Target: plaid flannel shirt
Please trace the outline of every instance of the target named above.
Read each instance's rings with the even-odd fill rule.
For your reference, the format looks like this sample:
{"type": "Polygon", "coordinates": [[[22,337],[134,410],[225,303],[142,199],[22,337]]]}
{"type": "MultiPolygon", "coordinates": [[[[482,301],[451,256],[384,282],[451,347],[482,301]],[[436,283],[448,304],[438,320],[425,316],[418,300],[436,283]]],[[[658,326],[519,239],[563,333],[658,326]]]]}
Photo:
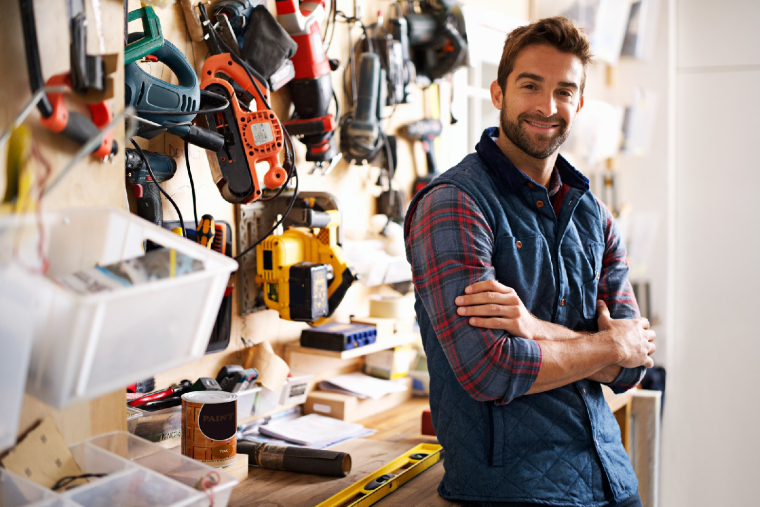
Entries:
{"type": "MultiPolygon", "coordinates": [[[[446,356],[461,385],[475,400],[505,404],[528,391],[535,381],[542,364],[541,348],[538,342],[510,335],[505,331],[485,329],[470,325],[467,317],[458,316],[455,298],[461,295],[457,288],[482,280],[495,278],[491,260],[494,242],[493,234],[477,203],[468,195],[453,185],[443,184],[430,189],[409,212],[412,216],[406,242],[407,256],[412,266],[415,289],[428,313],[446,356]]],[[[627,275],[628,267],[625,250],[620,239],[612,214],[604,204],[597,200],[605,216],[604,225],[605,247],[598,287],[598,299],[604,300],[611,309],[624,310],[639,317],[639,310],[627,275]]],[[[616,380],[608,384],[617,393],[638,385],[645,372],[644,368],[622,369],[616,380]]],[[[567,191],[555,167],[549,186],[549,193],[556,213],[567,191]]]]}

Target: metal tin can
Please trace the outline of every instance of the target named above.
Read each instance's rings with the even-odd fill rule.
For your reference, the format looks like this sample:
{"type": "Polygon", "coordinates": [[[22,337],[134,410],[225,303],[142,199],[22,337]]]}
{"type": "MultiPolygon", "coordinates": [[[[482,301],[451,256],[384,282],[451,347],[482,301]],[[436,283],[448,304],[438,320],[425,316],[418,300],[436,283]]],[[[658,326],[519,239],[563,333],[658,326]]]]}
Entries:
{"type": "Polygon", "coordinates": [[[237,394],[219,391],[198,391],[182,394],[182,454],[210,465],[219,467],[230,465],[236,461],[237,402],[237,394]]]}

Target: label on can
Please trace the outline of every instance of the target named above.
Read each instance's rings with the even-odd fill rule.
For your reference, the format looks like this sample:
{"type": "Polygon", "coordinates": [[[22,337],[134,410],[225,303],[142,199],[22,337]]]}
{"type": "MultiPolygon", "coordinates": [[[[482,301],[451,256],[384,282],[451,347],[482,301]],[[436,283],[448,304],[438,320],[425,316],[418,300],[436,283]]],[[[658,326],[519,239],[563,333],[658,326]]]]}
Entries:
{"type": "Polygon", "coordinates": [[[213,466],[224,466],[234,463],[236,456],[237,395],[230,393],[217,391],[213,392],[206,391],[189,393],[182,396],[182,454],[213,466]]]}
{"type": "Polygon", "coordinates": [[[274,136],[271,125],[268,121],[263,123],[253,123],[250,128],[253,136],[254,143],[258,146],[274,141],[274,136]]]}

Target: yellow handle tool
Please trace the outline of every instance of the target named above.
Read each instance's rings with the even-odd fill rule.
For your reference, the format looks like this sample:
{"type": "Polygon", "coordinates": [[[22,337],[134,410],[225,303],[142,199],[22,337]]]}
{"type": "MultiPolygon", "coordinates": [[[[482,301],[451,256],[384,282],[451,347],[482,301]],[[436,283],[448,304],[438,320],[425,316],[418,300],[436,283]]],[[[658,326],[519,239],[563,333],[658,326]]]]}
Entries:
{"type": "Polygon", "coordinates": [[[198,225],[196,236],[198,243],[208,248],[212,247],[215,234],[215,224],[214,217],[209,214],[204,214],[198,225]]]}
{"type": "Polygon", "coordinates": [[[377,502],[435,464],[442,458],[443,453],[442,446],[435,444],[420,444],[354,484],[317,505],[317,507],[367,507],[377,502]]]}

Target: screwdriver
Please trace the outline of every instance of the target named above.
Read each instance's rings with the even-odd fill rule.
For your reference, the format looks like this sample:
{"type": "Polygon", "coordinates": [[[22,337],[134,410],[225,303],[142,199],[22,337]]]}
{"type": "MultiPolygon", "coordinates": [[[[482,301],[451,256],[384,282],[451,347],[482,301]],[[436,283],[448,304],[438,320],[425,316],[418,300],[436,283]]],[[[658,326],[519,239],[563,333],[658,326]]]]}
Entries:
{"type": "Polygon", "coordinates": [[[204,247],[211,248],[214,238],[216,230],[215,229],[215,222],[213,216],[209,214],[204,214],[198,225],[196,236],[197,241],[204,247]]]}

